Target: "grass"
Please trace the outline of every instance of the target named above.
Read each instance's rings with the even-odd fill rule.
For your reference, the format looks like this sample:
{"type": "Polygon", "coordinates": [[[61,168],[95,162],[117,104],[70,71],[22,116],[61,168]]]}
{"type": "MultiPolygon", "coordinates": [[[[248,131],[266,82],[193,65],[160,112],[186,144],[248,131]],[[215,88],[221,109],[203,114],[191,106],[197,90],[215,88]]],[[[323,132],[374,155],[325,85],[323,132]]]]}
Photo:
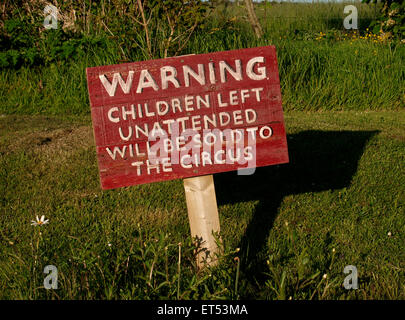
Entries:
{"type": "Polygon", "coordinates": [[[218,267],[198,274],[194,261],[194,249],[190,237],[182,181],[178,180],[106,191],[100,191],[90,118],[72,117],[68,120],[52,116],[4,116],[0,118],[1,172],[0,242],[2,250],[0,260],[0,298],[5,299],[150,299],[158,298],[181,299],[207,298],[311,299],[405,299],[404,266],[405,132],[405,112],[318,112],[286,112],[286,121],[291,164],[258,169],[253,176],[237,176],[234,172],[214,175],[225,252],[218,267]],[[43,267],[49,264],[57,266],[59,273],[59,290],[43,289],[43,267]],[[359,273],[359,289],[349,291],[342,288],[345,265],[356,265],[359,273]],[[29,225],[36,215],[45,215],[51,222],[39,228],[29,225]],[[178,266],[180,252],[181,273],[178,266]]]}
{"type": "MultiPolygon", "coordinates": [[[[397,110],[405,105],[403,60],[405,49],[404,45],[399,46],[374,43],[371,41],[359,40],[354,45],[347,41],[331,42],[327,40],[320,41],[278,40],[276,44],[284,106],[284,110],[397,110]]],[[[94,63],[89,56],[75,64],[63,64],[31,69],[22,69],[18,71],[5,70],[1,71],[0,84],[0,114],[24,114],[85,115],[90,113],[85,74],[85,68],[89,66],[116,63],[113,58],[94,63]]],[[[212,43],[206,43],[204,47],[193,52],[205,52],[232,49],[239,47],[236,39],[232,46],[225,43],[222,47],[212,43]]],[[[264,40],[254,45],[271,44],[264,40]]],[[[240,47],[246,47],[247,43],[241,43],[240,47]]]]}
{"type": "MultiPolygon", "coordinates": [[[[398,110],[405,105],[405,90],[403,84],[405,80],[404,64],[405,46],[397,41],[386,41],[382,38],[362,37],[367,34],[366,27],[375,14],[373,6],[356,4],[359,8],[360,29],[358,33],[346,32],[343,28],[343,3],[298,4],[284,3],[257,7],[257,11],[266,35],[260,40],[256,39],[251,28],[243,17],[243,8],[235,5],[224,8],[219,7],[206,22],[203,29],[193,35],[182,54],[211,52],[267,45],[275,45],[277,49],[281,86],[285,110],[398,110]]],[[[10,114],[86,115],[90,113],[85,74],[86,67],[119,63],[123,60],[135,61],[146,60],[140,49],[135,51],[130,42],[119,43],[115,40],[106,40],[105,48],[91,47],[82,55],[71,61],[62,61],[45,66],[40,66],[31,68],[23,67],[18,70],[6,69],[0,70],[0,114],[10,114]]]]}
{"type": "Polygon", "coordinates": [[[263,39],[257,40],[245,18],[243,8],[235,5],[217,8],[200,31],[193,35],[183,53],[201,53],[274,44],[277,51],[290,158],[290,164],[260,168],[251,176],[237,176],[235,172],[214,175],[220,218],[224,252],[217,267],[198,272],[195,263],[196,247],[191,240],[182,181],[177,180],[105,191],[100,190],[95,148],[92,133],[85,67],[118,63],[123,59],[137,61],[146,59],[141,52],[132,48],[130,34],[119,43],[117,38],[106,40],[104,49],[92,47],[76,59],[27,68],[0,70],[0,299],[384,299],[405,299],[405,205],[405,129],[404,44],[384,40],[381,35],[369,36],[366,27],[375,14],[375,7],[356,3],[359,8],[359,33],[347,33],[342,28],[344,3],[318,4],[269,3],[257,6],[256,10],[265,32],[263,39]],[[346,275],[342,272],[347,264],[356,266],[359,273],[359,290],[345,290],[342,284],[346,275]],[[47,290],[43,288],[44,267],[51,264],[58,268],[58,290],[47,290]],[[39,228],[29,225],[36,216],[44,215],[51,222],[39,228]]]}

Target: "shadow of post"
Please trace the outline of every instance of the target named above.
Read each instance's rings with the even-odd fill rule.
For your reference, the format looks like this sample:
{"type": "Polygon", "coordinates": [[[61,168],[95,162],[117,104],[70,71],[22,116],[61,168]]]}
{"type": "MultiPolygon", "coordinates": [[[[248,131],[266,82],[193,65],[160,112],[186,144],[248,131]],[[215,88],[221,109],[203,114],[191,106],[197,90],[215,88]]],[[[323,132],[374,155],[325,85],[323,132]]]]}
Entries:
{"type": "Polygon", "coordinates": [[[234,172],[228,172],[215,175],[215,182],[218,205],[256,200],[260,201],[240,241],[241,255],[241,268],[247,276],[257,280],[265,269],[265,257],[260,258],[259,254],[263,249],[277,214],[277,210],[283,199],[287,195],[338,189],[348,187],[357,169],[358,162],[369,139],[380,131],[318,131],[310,130],[287,136],[290,160],[289,164],[257,168],[255,174],[248,176],[239,176],[234,172]]]}

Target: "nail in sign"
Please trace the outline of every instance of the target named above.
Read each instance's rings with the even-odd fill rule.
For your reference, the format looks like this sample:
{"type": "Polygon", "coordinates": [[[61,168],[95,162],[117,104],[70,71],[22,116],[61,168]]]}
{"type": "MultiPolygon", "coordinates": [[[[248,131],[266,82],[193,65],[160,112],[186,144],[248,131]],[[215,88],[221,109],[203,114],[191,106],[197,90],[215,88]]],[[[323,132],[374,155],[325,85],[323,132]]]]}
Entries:
{"type": "Polygon", "coordinates": [[[287,163],[288,155],[275,46],[254,48],[185,56],[107,66],[86,68],[94,134],[95,138],[101,184],[103,189],[108,189],[167,180],[197,176],[247,168],[287,163]]]}

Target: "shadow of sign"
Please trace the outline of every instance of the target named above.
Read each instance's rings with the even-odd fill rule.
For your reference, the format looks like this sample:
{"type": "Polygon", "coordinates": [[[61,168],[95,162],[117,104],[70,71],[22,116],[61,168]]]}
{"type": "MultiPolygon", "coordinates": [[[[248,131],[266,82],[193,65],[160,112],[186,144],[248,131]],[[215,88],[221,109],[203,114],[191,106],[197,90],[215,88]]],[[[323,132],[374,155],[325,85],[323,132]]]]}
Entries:
{"type": "Polygon", "coordinates": [[[339,189],[349,186],[353,176],[356,172],[359,160],[367,143],[378,131],[316,131],[310,130],[287,136],[290,162],[284,165],[272,166],[257,168],[255,174],[248,176],[238,176],[234,171],[215,175],[216,192],[218,205],[256,200],[260,201],[240,241],[242,269],[253,277],[258,277],[263,269],[265,260],[258,257],[265,244],[283,198],[288,195],[339,189]],[[254,266],[255,270],[245,270],[249,266],[254,266]]]}

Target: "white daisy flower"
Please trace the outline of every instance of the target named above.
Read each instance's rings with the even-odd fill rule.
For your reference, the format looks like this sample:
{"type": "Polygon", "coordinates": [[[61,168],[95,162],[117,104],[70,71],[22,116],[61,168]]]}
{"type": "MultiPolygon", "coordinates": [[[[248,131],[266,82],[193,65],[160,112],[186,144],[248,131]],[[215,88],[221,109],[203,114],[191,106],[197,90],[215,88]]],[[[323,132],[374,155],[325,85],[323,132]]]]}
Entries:
{"type": "Polygon", "coordinates": [[[40,226],[46,224],[50,223],[49,222],[49,219],[46,219],[45,221],[45,217],[43,214],[40,219],[38,218],[40,217],[36,216],[36,221],[34,220],[31,221],[31,225],[36,226],[40,226]]]}

